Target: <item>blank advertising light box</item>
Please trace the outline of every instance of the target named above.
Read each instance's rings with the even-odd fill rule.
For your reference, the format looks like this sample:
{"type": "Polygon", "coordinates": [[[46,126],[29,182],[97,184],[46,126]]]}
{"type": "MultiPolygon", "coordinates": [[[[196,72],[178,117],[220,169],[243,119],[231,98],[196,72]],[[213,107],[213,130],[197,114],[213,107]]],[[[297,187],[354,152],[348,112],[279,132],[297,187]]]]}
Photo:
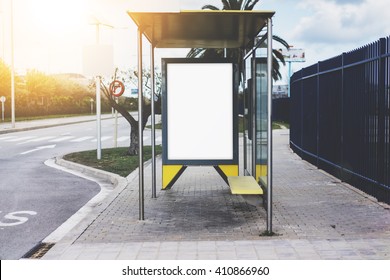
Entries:
{"type": "Polygon", "coordinates": [[[166,131],[165,136],[166,160],[186,165],[199,163],[203,164],[207,163],[215,164],[234,160],[234,108],[233,63],[218,63],[197,62],[186,63],[184,58],[179,63],[175,63],[175,59],[164,59],[165,65],[165,87],[163,91],[165,122],[166,131]]]}

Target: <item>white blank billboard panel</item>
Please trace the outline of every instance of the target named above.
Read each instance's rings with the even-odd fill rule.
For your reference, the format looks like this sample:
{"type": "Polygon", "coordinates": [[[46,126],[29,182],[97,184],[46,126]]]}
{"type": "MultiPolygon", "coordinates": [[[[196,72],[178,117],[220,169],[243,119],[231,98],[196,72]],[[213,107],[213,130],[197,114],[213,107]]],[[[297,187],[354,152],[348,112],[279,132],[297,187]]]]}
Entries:
{"type": "Polygon", "coordinates": [[[168,63],[167,68],[167,136],[168,152],[167,156],[168,160],[233,160],[233,68],[231,63],[168,63]]]}
{"type": "Polygon", "coordinates": [[[91,45],[89,46],[84,46],[83,51],[83,74],[87,76],[105,76],[109,77],[113,75],[115,71],[114,62],[114,56],[113,47],[110,45],[91,45]]]}

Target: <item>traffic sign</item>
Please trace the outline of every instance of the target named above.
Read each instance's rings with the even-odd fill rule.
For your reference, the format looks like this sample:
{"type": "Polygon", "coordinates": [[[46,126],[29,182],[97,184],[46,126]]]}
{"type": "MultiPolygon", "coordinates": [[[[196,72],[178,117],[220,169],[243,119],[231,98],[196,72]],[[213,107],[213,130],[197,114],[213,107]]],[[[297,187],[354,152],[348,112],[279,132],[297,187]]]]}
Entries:
{"type": "Polygon", "coordinates": [[[125,87],[123,83],[122,82],[118,80],[114,80],[110,85],[109,87],[110,91],[111,94],[116,97],[120,97],[124,92],[125,91],[125,87]]]}
{"type": "Polygon", "coordinates": [[[5,96],[1,96],[0,98],[0,102],[4,103],[6,101],[6,97],[5,96]]]}

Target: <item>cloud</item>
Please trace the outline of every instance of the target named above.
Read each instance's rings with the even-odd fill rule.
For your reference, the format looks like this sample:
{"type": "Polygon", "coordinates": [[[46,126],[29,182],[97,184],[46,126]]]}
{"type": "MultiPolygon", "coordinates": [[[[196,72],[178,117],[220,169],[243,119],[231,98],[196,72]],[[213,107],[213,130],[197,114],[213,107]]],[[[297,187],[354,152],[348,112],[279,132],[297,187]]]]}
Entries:
{"type": "Polygon", "coordinates": [[[362,2],[364,2],[364,0],[334,0],[334,2],[336,2],[338,4],[358,4],[362,2]]]}
{"type": "Polygon", "coordinates": [[[311,15],[301,18],[292,35],[296,40],[310,44],[365,44],[390,34],[390,26],[387,20],[388,5],[387,0],[363,0],[359,1],[347,0],[335,0],[331,1],[321,0],[314,1],[310,0],[302,0],[299,5],[303,9],[307,9],[311,15]]]}

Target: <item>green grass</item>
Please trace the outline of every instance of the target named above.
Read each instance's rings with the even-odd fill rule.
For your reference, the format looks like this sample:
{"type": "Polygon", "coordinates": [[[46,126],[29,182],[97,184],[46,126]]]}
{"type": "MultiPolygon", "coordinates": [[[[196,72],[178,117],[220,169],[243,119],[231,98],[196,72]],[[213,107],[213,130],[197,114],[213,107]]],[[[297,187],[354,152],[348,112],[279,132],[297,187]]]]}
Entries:
{"type": "MultiPolygon", "coordinates": [[[[272,129],[282,129],[284,127],[289,128],[289,124],[288,123],[280,122],[273,122],[272,125],[272,129]]],[[[239,133],[243,133],[244,131],[244,118],[240,117],[239,118],[239,133]]]]}
{"type": "MultiPolygon", "coordinates": [[[[289,124],[288,123],[280,122],[273,122],[272,128],[275,129],[282,129],[284,125],[284,127],[289,128],[289,124]]],[[[244,129],[244,119],[241,117],[239,117],[239,132],[242,133],[243,133],[244,129]]],[[[162,125],[161,123],[157,123],[155,126],[156,129],[162,129],[162,125]]],[[[150,129],[151,127],[151,125],[145,126],[150,129]]]]}
{"type": "MultiPolygon", "coordinates": [[[[162,129],[162,123],[156,123],[155,125],[155,129],[162,129]]],[[[145,127],[151,129],[152,127],[153,126],[149,125],[145,127]]]]}
{"type": "MultiPolygon", "coordinates": [[[[95,168],[103,170],[120,175],[120,176],[125,177],[127,176],[138,167],[138,155],[134,156],[129,156],[126,154],[128,147],[119,147],[121,148],[102,149],[102,160],[97,160],[96,150],[86,151],[69,154],[64,156],[64,159],[70,161],[95,168]]],[[[152,154],[152,150],[151,146],[145,146],[144,149],[144,161],[151,159],[152,154]]],[[[161,154],[162,150],[161,146],[156,146],[156,154],[161,154]]]]}
{"type": "Polygon", "coordinates": [[[283,128],[284,127],[288,129],[290,128],[290,127],[289,123],[287,123],[279,121],[276,121],[272,124],[275,124],[280,127],[279,129],[283,128]]]}

